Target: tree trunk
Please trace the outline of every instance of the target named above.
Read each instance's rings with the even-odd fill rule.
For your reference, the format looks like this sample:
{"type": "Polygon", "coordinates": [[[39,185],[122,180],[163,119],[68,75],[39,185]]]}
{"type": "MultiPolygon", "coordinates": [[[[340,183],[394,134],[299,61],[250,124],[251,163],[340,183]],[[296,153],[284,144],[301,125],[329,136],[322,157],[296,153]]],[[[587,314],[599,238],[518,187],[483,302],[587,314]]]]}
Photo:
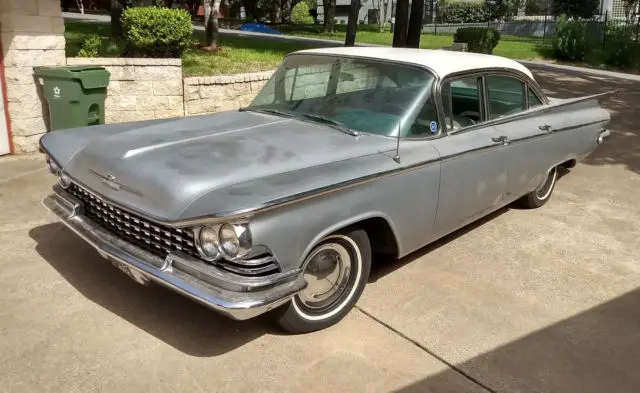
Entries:
{"type": "Polygon", "coordinates": [[[335,14],[336,0],[323,0],[324,22],[324,33],[333,33],[334,23],[335,14]]]}
{"type": "Polygon", "coordinates": [[[84,14],[84,7],[83,0],[76,0],[76,3],[81,14],[84,14]]]}
{"type": "Polygon", "coordinates": [[[387,0],[380,0],[382,4],[382,5],[379,17],[380,19],[379,24],[380,32],[384,32],[385,28],[385,24],[387,23],[388,15],[389,1],[387,0]]]}
{"type": "Polygon", "coordinates": [[[256,20],[258,19],[257,10],[257,0],[243,0],[243,4],[245,8],[245,16],[246,18],[249,14],[250,15],[256,20]]]}
{"type": "Polygon", "coordinates": [[[290,22],[291,11],[293,6],[293,0],[282,0],[281,11],[280,15],[282,23],[283,22],[290,22]]]}
{"type": "Polygon", "coordinates": [[[219,36],[218,23],[219,9],[221,0],[205,0],[204,3],[205,31],[206,41],[206,45],[203,49],[211,51],[215,51],[219,50],[217,43],[219,36]]]}
{"type": "Polygon", "coordinates": [[[407,47],[418,48],[419,46],[423,23],[424,13],[424,0],[412,0],[410,17],[408,26],[407,41],[407,47]]]}
{"type": "Polygon", "coordinates": [[[281,22],[280,18],[281,4],[281,0],[271,0],[272,4],[271,3],[270,16],[271,23],[279,23],[281,22]]]}
{"type": "Polygon", "coordinates": [[[348,18],[348,22],[345,41],[345,46],[351,47],[355,45],[356,34],[358,22],[359,12],[361,5],[360,0],[351,0],[351,3],[348,18]]]}
{"type": "Polygon", "coordinates": [[[409,0],[398,0],[396,6],[396,10],[394,32],[392,47],[407,47],[407,39],[409,16],[409,0]]]}
{"type": "Polygon", "coordinates": [[[122,37],[122,29],[121,16],[123,12],[123,7],[122,3],[118,0],[111,0],[111,7],[110,11],[111,21],[111,33],[113,37],[122,37]]]}

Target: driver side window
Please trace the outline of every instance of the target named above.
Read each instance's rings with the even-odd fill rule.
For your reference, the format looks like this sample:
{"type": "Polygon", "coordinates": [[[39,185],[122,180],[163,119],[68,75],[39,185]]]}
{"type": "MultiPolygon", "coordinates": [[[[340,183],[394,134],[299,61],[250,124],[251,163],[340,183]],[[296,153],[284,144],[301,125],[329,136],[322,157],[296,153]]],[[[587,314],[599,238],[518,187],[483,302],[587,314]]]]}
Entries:
{"type": "Polygon", "coordinates": [[[445,115],[445,124],[448,130],[456,130],[470,126],[479,122],[483,121],[482,98],[482,77],[467,77],[446,82],[443,86],[441,93],[445,115]]]}

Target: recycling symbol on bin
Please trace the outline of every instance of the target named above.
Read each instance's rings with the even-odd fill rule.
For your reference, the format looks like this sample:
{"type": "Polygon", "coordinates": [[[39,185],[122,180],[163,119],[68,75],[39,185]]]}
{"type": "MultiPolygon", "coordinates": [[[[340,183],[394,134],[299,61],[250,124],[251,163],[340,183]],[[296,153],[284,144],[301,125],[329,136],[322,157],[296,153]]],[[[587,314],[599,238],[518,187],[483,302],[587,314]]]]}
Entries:
{"type": "Polygon", "coordinates": [[[61,90],[58,86],[55,86],[53,89],[53,98],[58,99],[60,98],[61,90]]]}

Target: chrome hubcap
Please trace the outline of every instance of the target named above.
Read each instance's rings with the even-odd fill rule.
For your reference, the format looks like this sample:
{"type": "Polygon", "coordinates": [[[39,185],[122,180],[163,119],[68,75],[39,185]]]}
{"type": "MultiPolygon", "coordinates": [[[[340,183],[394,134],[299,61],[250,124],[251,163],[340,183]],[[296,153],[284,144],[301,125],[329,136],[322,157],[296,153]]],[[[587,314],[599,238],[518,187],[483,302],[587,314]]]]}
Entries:
{"type": "Polygon", "coordinates": [[[344,293],[351,269],[351,257],[347,249],[339,244],[333,243],[330,243],[319,246],[309,257],[309,261],[305,269],[303,276],[309,285],[298,295],[302,304],[309,308],[316,309],[325,307],[330,305],[344,293]]]}
{"type": "Polygon", "coordinates": [[[535,190],[536,196],[540,199],[546,199],[549,195],[555,181],[557,173],[557,167],[554,167],[549,173],[547,177],[543,183],[535,190]]]}

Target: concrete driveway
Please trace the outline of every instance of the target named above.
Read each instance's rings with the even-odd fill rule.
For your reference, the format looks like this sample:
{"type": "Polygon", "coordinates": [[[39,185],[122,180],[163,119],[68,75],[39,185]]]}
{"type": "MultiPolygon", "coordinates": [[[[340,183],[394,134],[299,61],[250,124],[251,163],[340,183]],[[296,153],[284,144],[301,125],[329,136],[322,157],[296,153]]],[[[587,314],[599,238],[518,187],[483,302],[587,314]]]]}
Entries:
{"type": "Polygon", "coordinates": [[[264,318],[245,322],[229,321],[192,302],[159,287],[138,287],[50,216],[38,202],[54,182],[43,167],[42,157],[0,158],[0,392],[70,392],[283,391],[524,392],[637,392],[640,386],[640,240],[638,192],[640,188],[640,133],[637,129],[640,83],[617,79],[535,69],[536,76],[548,93],[566,97],[620,88],[626,90],[608,99],[606,106],[613,112],[613,138],[587,161],[568,172],[559,180],[552,200],[540,210],[505,209],[400,261],[376,261],[371,281],[357,307],[342,323],[325,331],[301,336],[284,336],[264,318]]]}

